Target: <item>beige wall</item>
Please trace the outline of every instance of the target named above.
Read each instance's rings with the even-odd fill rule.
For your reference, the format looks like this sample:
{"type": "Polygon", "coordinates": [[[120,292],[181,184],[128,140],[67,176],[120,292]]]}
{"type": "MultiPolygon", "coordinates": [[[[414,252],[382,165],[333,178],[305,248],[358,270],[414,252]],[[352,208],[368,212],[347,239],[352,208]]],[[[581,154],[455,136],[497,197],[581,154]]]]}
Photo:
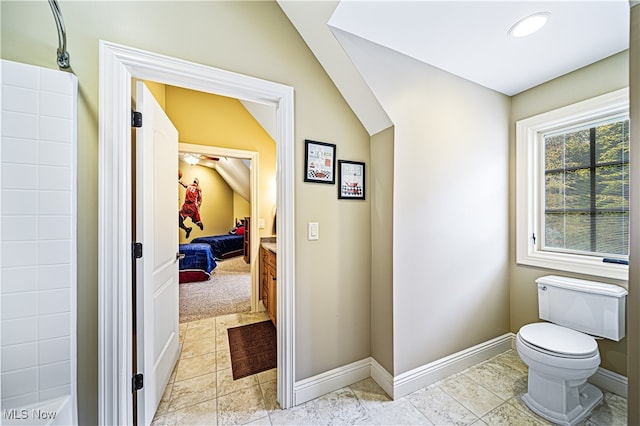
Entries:
{"type": "Polygon", "coordinates": [[[393,244],[393,196],[394,128],[392,127],[371,137],[371,179],[369,184],[371,197],[371,254],[372,258],[371,269],[371,356],[383,367],[389,372],[393,372],[393,244]]]}
{"type": "MultiPolygon", "coordinates": [[[[78,135],[78,195],[80,214],[78,218],[78,400],[80,425],[97,423],[98,355],[98,258],[97,247],[98,231],[98,41],[102,39],[281,83],[295,88],[295,215],[296,219],[295,280],[296,379],[302,379],[368,357],[370,353],[370,201],[338,201],[335,186],[304,183],[302,179],[304,139],[309,138],[338,144],[338,158],[369,162],[369,137],[319,64],[275,2],[212,1],[208,2],[99,2],[60,1],[65,21],[72,69],[79,78],[78,135]],[[310,242],[305,239],[308,221],[320,221],[320,240],[310,242]]],[[[46,2],[1,1],[1,58],[56,69],[57,38],[51,10],[46,2]]]]}
{"type": "MultiPolygon", "coordinates": [[[[515,125],[516,121],[628,86],[628,53],[623,52],[589,66],[526,91],[513,97],[510,130],[510,190],[511,194],[510,201],[510,262],[513,266],[510,272],[510,330],[516,333],[522,325],[538,320],[537,290],[534,284],[535,279],[544,275],[558,272],[539,268],[517,265],[515,261],[515,153],[515,125]]],[[[606,340],[599,340],[602,367],[620,374],[626,375],[626,349],[627,341],[623,339],[620,343],[606,340]]],[[[626,288],[626,282],[597,278],[597,280],[621,285],[626,288]]],[[[588,279],[595,279],[592,277],[562,272],[562,275],[573,276],[588,279]]]]}
{"type": "MultiPolygon", "coordinates": [[[[182,182],[187,185],[191,184],[196,176],[199,180],[199,185],[202,191],[202,204],[200,210],[200,214],[204,229],[200,230],[189,218],[185,219],[184,224],[192,229],[188,241],[183,230],[179,230],[179,239],[180,245],[189,242],[195,237],[225,234],[234,227],[234,192],[219,174],[213,169],[204,166],[196,165],[192,166],[181,160],[179,160],[179,168],[183,173],[182,182]]],[[[186,191],[184,187],[178,186],[179,198],[178,209],[180,209],[184,201],[186,191]]]]}
{"type": "MultiPolygon", "coordinates": [[[[628,425],[635,425],[640,424],[640,372],[640,247],[640,227],[631,225],[631,243],[629,287],[628,303],[627,332],[628,357],[627,362],[628,392],[628,425]]],[[[629,60],[630,110],[631,127],[630,158],[631,163],[630,172],[630,187],[635,188],[640,187],[640,132],[634,131],[634,123],[640,123],[640,6],[636,5],[631,10],[631,26],[629,60]]],[[[636,197],[631,197],[631,224],[640,224],[640,199],[636,197]]]]}
{"type": "MultiPolygon", "coordinates": [[[[295,88],[295,230],[296,380],[303,379],[375,354],[384,367],[396,375],[497,336],[536,318],[532,280],[548,271],[514,266],[513,236],[514,210],[513,195],[514,169],[513,126],[514,120],[625,85],[626,70],[612,75],[589,71],[579,80],[560,87],[560,79],[515,97],[511,103],[506,97],[397,54],[388,53],[388,62],[378,64],[379,75],[369,76],[375,82],[392,75],[397,84],[391,91],[375,93],[384,100],[396,127],[373,137],[370,155],[370,139],[301,38],[274,2],[213,1],[209,2],[60,2],[67,29],[72,69],[79,78],[78,137],[78,238],[78,386],[79,424],[97,423],[98,296],[97,290],[98,160],[98,40],[102,39],[290,85],[295,88]],[[304,138],[337,144],[337,158],[367,162],[367,200],[337,200],[335,186],[303,182],[304,138]],[[371,264],[384,253],[384,249],[373,249],[372,230],[380,223],[393,228],[393,266],[371,264]],[[320,222],[320,240],[306,241],[307,222],[320,222]],[[389,174],[389,158],[382,157],[390,147],[377,144],[393,142],[393,174],[389,174]],[[384,321],[372,331],[379,311],[386,318],[393,317],[393,324],[384,321]],[[393,176],[393,189],[379,186],[385,176],[393,176]],[[393,291],[392,306],[383,298],[393,291]]],[[[48,3],[0,1],[1,58],[55,69],[56,29],[48,3]]],[[[626,356],[623,343],[604,349],[603,366],[620,372],[626,356]]],[[[606,60],[593,69],[611,68],[606,60]]],[[[623,57],[611,60],[625,64],[623,57]]]]}

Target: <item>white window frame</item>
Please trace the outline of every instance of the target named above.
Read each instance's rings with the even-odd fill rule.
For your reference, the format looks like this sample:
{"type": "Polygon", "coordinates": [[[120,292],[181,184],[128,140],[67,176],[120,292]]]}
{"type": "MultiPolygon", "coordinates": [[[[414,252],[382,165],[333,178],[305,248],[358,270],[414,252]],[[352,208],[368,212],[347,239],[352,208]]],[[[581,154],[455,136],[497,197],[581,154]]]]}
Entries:
{"type": "Polygon", "coordinates": [[[605,118],[623,113],[628,114],[629,106],[628,87],[613,92],[525,119],[516,122],[516,262],[519,264],[621,280],[628,280],[628,266],[614,263],[603,263],[602,257],[579,254],[545,251],[541,249],[543,231],[541,227],[543,223],[541,209],[544,193],[543,181],[541,177],[544,172],[541,135],[560,129],[605,118]],[[537,237],[534,243],[533,234],[537,237]]]}

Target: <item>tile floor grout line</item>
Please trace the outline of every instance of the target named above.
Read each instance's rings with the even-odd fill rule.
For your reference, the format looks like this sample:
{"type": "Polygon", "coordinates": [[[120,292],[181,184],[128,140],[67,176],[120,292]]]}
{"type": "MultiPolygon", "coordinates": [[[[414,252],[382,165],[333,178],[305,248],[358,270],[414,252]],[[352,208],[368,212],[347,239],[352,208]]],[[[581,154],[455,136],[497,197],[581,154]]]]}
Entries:
{"type": "MultiPolygon", "coordinates": [[[[224,424],[240,420],[254,424],[306,424],[314,418],[321,419],[325,423],[348,423],[349,416],[361,416],[356,421],[368,424],[376,424],[376,418],[389,420],[397,406],[396,401],[403,401],[404,411],[411,409],[414,424],[434,424],[429,416],[408,395],[397,400],[387,399],[379,400],[377,394],[381,389],[368,388],[372,383],[360,388],[352,384],[338,390],[336,394],[321,397],[326,401],[339,400],[347,392],[349,402],[340,405],[340,413],[321,412],[335,406],[331,404],[324,408],[310,401],[301,405],[306,407],[298,410],[294,407],[285,415],[275,400],[273,407],[268,407],[268,400],[276,397],[268,395],[278,388],[271,385],[274,380],[266,380],[269,376],[255,375],[254,381],[247,387],[258,386],[259,396],[254,392],[253,403],[241,409],[240,413],[222,412],[230,409],[229,405],[220,406],[221,398],[233,399],[232,395],[245,389],[244,385],[224,395],[218,395],[218,373],[229,369],[218,369],[228,348],[218,345],[218,338],[228,339],[227,329],[263,320],[261,316],[241,314],[196,322],[183,326],[183,342],[187,335],[187,331],[206,328],[213,329],[214,339],[215,374],[215,392],[211,398],[163,414],[154,419],[154,426],[171,422],[179,423],[224,424]],[[206,402],[214,401],[215,413],[192,408],[206,402]],[[256,419],[252,416],[258,415],[261,409],[267,414],[256,419]],[[209,416],[204,420],[196,420],[198,415],[209,416]],[[379,409],[368,401],[381,404],[379,409]],[[371,391],[370,400],[366,397],[371,391]]],[[[515,416],[511,421],[531,422],[538,425],[549,425],[547,421],[526,409],[518,399],[525,391],[522,380],[526,382],[527,372],[520,365],[520,359],[513,348],[419,390],[423,392],[436,388],[459,406],[470,413],[466,419],[477,425],[494,423],[501,417],[508,420],[507,416],[515,416]],[[481,416],[476,414],[466,405],[452,394],[455,387],[445,391],[445,381],[451,380],[450,386],[455,386],[456,375],[463,382],[457,385],[462,390],[466,384],[481,389],[480,394],[491,395],[502,402],[481,416]],[[483,381],[477,380],[485,376],[497,390],[503,388],[505,396],[511,394],[508,398],[499,395],[483,381]],[[478,366],[483,366],[484,374],[477,374],[473,377],[467,373],[478,366]],[[491,374],[504,374],[504,384],[492,379],[491,374]]],[[[603,403],[603,407],[595,410],[585,421],[584,425],[609,424],[626,424],[626,410],[621,410],[628,400],[613,394],[604,394],[613,401],[610,405],[603,403]]],[[[181,360],[190,358],[182,358],[182,345],[181,355],[176,366],[174,382],[167,396],[167,410],[174,396],[174,386],[181,360]]],[[[428,406],[437,410],[437,401],[433,400],[428,406]]],[[[198,353],[198,346],[193,346],[194,353],[198,353]]],[[[441,409],[446,409],[444,404],[441,409]]]]}

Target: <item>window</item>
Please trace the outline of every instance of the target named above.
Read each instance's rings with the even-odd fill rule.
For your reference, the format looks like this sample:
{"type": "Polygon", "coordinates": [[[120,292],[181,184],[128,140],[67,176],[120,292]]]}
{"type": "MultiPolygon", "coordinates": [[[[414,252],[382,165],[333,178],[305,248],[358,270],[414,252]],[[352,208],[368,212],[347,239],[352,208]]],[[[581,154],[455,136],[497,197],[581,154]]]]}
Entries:
{"type": "Polygon", "coordinates": [[[618,279],[627,279],[627,267],[629,240],[629,126],[627,89],[618,91],[516,122],[517,181],[516,194],[517,263],[618,279]]]}

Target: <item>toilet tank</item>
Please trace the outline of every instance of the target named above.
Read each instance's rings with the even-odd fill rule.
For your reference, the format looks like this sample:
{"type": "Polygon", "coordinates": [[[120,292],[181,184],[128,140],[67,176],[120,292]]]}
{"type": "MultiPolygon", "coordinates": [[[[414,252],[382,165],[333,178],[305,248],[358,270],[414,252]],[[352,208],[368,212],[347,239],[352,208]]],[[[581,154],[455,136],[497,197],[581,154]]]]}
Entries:
{"type": "Polygon", "coordinates": [[[626,301],[627,290],[619,286],[610,284],[552,275],[536,279],[538,290],[539,318],[569,328],[591,335],[618,341],[622,339],[625,335],[626,301]]]}

